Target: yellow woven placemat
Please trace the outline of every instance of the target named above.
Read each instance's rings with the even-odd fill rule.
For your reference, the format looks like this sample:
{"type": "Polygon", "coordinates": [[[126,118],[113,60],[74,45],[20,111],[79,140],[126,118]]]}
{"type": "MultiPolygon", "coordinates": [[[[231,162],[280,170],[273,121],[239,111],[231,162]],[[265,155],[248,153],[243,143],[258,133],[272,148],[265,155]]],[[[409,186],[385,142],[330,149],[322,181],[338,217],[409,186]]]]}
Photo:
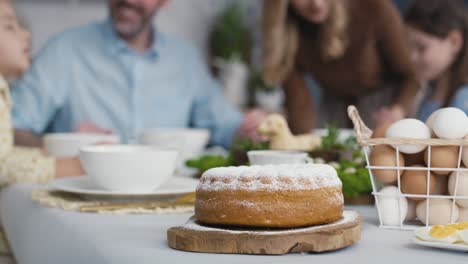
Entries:
{"type": "Polygon", "coordinates": [[[188,213],[192,213],[194,209],[195,194],[194,193],[183,196],[171,202],[161,201],[141,201],[115,202],[99,200],[91,200],[85,199],[77,195],[69,193],[52,190],[40,189],[42,190],[33,190],[31,194],[32,200],[44,206],[52,208],[57,208],[68,211],[72,211],[105,214],[167,214],[188,213]]]}

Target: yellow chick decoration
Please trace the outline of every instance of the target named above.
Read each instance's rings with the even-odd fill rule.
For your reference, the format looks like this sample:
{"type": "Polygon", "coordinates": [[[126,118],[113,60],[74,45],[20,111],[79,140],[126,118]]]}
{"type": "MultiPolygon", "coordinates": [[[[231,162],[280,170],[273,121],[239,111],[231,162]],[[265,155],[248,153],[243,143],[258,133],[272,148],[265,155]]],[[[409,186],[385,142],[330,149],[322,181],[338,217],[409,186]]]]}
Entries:
{"type": "Polygon", "coordinates": [[[270,149],[275,150],[305,151],[311,151],[321,146],[321,137],[317,135],[310,134],[298,135],[296,136],[292,134],[286,120],[282,115],[276,114],[270,114],[263,123],[262,122],[258,129],[259,134],[268,137],[270,141],[270,149]]]}

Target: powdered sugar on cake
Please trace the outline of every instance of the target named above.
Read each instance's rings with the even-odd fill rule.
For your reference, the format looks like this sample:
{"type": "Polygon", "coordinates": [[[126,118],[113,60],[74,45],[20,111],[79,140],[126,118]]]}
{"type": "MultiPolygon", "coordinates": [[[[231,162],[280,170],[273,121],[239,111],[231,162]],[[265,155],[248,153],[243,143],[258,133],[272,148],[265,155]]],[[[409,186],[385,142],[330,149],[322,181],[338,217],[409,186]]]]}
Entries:
{"type": "Polygon", "coordinates": [[[319,164],[298,164],[296,165],[279,165],[228,167],[214,168],[204,173],[201,178],[197,190],[206,191],[233,190],[262,190],[267,191],[290,190],[313,190],[328,187],[332,187],[341,188],[342,183],[338,177],[335,169],[329,165],[319,164]]]}

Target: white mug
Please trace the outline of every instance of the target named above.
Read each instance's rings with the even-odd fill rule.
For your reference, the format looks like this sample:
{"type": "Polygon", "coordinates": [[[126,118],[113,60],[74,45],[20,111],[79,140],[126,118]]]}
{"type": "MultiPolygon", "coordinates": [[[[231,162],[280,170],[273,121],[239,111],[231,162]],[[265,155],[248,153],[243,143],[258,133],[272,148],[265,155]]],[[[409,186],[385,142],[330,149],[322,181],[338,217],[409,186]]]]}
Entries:
{"type": "Polygon", "coordinates": [[[267,150],[263,151],[249,151],[247,154],[251,165],[261,165],[284,164],[299,164],[312,163],[312,159],[308,155],[308,154],[304,152],[290,151],[284,151],[267,150]]]}
{"type": "Polygon", "coordinates": [[[72,157],[79,155],[79,151],[81,147],[100,143],[105,142],[111,144],[116,144],[120,142],[119,136],[115,135],[109,135],[86,133],[55,133],[53,134],[48,134],[44,136],[44,147],[47,154],[53,157],[59,158],[63,158],[72,157]]]}

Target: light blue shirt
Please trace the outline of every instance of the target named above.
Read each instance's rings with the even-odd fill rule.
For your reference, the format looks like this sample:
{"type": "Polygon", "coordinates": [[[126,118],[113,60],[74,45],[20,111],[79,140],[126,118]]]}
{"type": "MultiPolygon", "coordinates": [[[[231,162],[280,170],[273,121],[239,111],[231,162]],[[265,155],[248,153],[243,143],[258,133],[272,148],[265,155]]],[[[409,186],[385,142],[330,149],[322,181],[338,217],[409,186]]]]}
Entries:
{"type": "MultiPolygon", "coordinates": [[[[449,106],[458,108],[465,112],[468,116],[468,85],[466,85],[460,88],[459,88],[451,100],[449,106]]],[[[432,113],[437,110],[444,106],[439,102],[435,101],[430,98],[432,94],[430,92],[426,97],[421,106],[419,112],[418,117],[423,121],[427,120],[432,113]]]]}
{"type": "Polygon", "coordinates": [[[212,133],[212,144],[228,146],[241,122],[242,116],[223,96],[220,86],[214,81],[196,50],[187,43],[159,32],[154,35],[153,45],[145,54],[139,55],[129,48],[116,34],[112,28],[111,23],[106,21],[74,29],[61,34],[51,40],[36,58],[31,68],[13,88],[12,97],[14,102],[13,117],[15,128],[28,130],[40,134],[46,132],[71,132],[82,122],[93,122],[101,127],[110,129],[119,134],[124,142],[137,138],[145,129],[165,127],[180,128],[187,127],[208,128],[212,133]]]}

